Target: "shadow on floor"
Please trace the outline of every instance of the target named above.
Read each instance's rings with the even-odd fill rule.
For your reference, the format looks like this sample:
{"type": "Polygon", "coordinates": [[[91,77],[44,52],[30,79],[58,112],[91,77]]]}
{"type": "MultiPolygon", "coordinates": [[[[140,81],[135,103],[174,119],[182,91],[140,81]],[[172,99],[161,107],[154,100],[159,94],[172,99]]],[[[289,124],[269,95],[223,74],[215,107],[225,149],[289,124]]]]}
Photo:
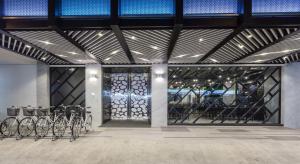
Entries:
{"type": "Polygon", "coordinates": [[[151,127],[149,122],[147,121],[140,121],[126,120],[122,121],[124,120],[113,120],[109,121],[103,124],[102,127],[113,127],[130,128],[149,128],[151,127]]]}

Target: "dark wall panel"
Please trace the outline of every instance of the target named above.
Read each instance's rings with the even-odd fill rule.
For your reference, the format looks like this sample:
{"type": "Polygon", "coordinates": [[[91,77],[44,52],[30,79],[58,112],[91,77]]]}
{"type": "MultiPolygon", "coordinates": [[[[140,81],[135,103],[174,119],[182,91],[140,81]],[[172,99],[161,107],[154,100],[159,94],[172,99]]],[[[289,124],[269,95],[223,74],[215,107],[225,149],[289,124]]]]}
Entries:
{"type": "Polygon", "coordinates": [[[50,79],[51,102],[51,106],[57,106],[62,104],[67,105],[80,105],[84,106],[85,104],[85,68],[51,68],[50,79]]]}

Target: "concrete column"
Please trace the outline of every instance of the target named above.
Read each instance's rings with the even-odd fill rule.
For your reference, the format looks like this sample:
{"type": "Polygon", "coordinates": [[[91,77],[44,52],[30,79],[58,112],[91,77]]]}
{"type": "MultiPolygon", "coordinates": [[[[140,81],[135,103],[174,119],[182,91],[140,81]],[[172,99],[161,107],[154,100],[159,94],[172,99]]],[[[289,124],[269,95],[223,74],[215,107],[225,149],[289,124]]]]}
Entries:
{"type": "Polygon", "coordinates": [[[282,70],[282,123],[283,123],[285,127],[292,128],[300,128],[300,103],[299,99],[300,87],[300,76],[299,72],[300,68],[300,63],[294,63],[283,67],[282,70]]]}
{"type": "Polygon", "coordinates": [[[86,65],[86,83],[85,81],[86,86],[86,90],[85,94],[86,100],[86,105],[87,107],[91,107],[91,109],[88,109],[92,112],[93,120],[93,128],[98,128],[96,127],[102,126],[103,119],[102,97],[102,77],[103,73],[102,72],[102,68],[100,64],[88,64],[90,65],[86,65]]]}
{"type": "Polygon", "coordinates": [[[151,126],[154,127],[166,127],[168,123],[168,72],[168,65],[166,64],[153,64],[152,67],[152,95],[152,114],[151,119],[152,117],[151,126]]]}
{"type": "Polygon", "coordinates": [[[50,79],[49,66],[45,64],[39,62],[37,65],[37,106],[49,107],[50,105],[50,79]]]}

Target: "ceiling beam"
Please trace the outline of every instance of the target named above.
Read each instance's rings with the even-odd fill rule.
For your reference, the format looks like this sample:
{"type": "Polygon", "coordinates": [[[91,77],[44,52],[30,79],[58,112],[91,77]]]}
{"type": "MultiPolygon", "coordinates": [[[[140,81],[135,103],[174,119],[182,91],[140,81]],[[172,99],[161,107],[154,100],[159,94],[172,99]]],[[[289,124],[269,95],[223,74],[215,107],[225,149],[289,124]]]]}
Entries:
{"type": "MultiPolygon", "coordinates": [[[[64,62],[64,64],[75,64],[65,59],[55,55],[50,52],[47,51],[35,45],[20,38],[7,32],[3,30],[0,30],[0,34],[1,32],[2,34],[14,39],[15,40],[16,40],[35,49],[39,51],[43,52],[48,55],[59,60],[64,62]]],[[[42,62],[48,64],[50,64],[45,61],[37,58],[36,58],[29,56],[26,55],[26,56],[42,62]]],[[[25,55],[19,52],[16,52],[8,48],[1,46],[1,48],[3,48],[19,54],[23,56],[25,55]]]]}
{"type": "Polygon", "coordinates": [[[283,41],[288,38],[296,35],[300,33],[300,29],[298,29],[298,30],[289,34],[285,35],[285,36],[280,38],[269,44],[265,46],[261,47],[258,49],[246,55],[242,56],[239,58],[238,58],[231,62],[237,63],[235,62],[237,62],[244,59],[257,53],[276,44],[282,41],[283,41]]]}
{"type": "Polygon", "coordinates": [[[170,40],[168,46],[167,54],[166,58],[167,59],[163,61],[166,63],[168,63],[169,60],[176,45],[177,41],[179,38],[181,31],[183,28],[183,0],[177,0],[175,1],[176,7],[176,14],[175,23],[170,40]]]}
{"type": "Polygon", "coordinates": [[[247,22],[252,15],[252,1],[250,0],[239,0],[239,4],[242,6],[239,6],[240,11],[241,15],[239,18],[238,23],[238,27],[229,35],[222,41],[206,54],[196,63],[200,63],[207,59],[221,48],[245,29],[245,22],[247,22]]]}
{"type": "Polygon", "coordinates": [[[131,64],[135,64],[135,61],[132,55],[128,45],[124,36],[119,26],[117,25],[111,25],[111,28],[116,37],[125,53],[127,56],[131,64]]]}

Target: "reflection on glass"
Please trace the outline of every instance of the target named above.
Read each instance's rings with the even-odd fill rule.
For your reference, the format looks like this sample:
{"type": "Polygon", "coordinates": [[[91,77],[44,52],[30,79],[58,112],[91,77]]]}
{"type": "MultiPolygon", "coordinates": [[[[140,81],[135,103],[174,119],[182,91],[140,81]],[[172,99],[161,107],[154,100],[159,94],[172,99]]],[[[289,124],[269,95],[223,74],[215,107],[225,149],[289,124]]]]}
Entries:
{"type": "Polygon", "coordinates": [[[169,124],[264,124],[268,123],[279,124],[279,114],[280,108],[279,104],[280,98],[280,68],[274,67],[199,67],[201,68],[193,67],[189,68],[183,67],[173,67],[169,69],[169,88],[168,92],[169,96],[169,124]]]}

